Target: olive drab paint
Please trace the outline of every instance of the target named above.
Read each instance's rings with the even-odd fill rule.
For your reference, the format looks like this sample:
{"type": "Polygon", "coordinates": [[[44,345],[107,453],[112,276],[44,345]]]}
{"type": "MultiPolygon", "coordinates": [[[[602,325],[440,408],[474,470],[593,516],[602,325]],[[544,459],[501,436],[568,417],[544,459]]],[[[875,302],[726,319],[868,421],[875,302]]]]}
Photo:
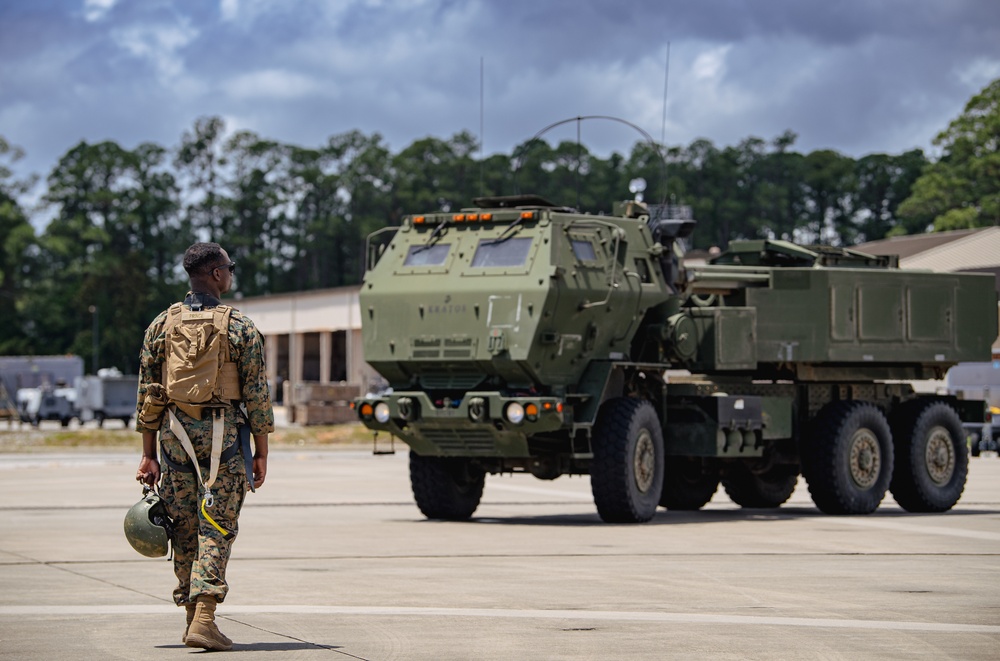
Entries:
{"type": "Polygon", "coordinates": [[[588,215],[529,196],[478,199],[474,208],[407,216],[400,226],[370,236],[369,265],[360,296],[365,360],[386,379],[392,391],[356,400],[358,416],[369,428],[401,438],[411,449],[411,479],[420,509],[431,518],[469,518],[478,503],[484,475],[524,471],[546,480],[567,474],[590,474],[600,515],[608,521],[648,521],[658,506],[689,510],[703,505],[721,482],[735,502],[748,506],[779,506],[802,471],[823,511],[864,512],[876,508],[889,487],[920,492],[906,502],[933,512],[953,505],[965,483],[964,439],[935,440],[928,456],[945,464],[932,483],[893,470],[893,444],[926,445],[899,417],[910,406],[918,413],[932,404],[943,428],[982,415],[981,403],[917,395],[905,380],[939,378],[956,362],[986,360],[998,332],[993,276],[900,270],[895,258],[871,256],[847,249],[772,241],[735,242],[709,264],[692,266],[683,263],[683,240],[695,226],[690,216],[635,203],[617,204],[615,216],[588,215]],[[820,449],[810,431],[821,421],[852,427],[820,449]]]}

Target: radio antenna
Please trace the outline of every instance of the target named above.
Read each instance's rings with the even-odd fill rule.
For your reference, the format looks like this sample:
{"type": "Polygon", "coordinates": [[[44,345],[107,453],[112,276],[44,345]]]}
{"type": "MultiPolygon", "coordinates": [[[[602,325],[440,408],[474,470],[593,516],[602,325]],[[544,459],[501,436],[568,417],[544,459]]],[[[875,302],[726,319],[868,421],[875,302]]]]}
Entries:
{"type": "Polygon", "coordinates": [[[665,130],[666,126],[667,104],[668,85],[669,77],[670,51],[670,41],[667,42],[664,85],[662,118],[661,137],[661,145],[665,145],[665,130]]]}
{"type": "Polygon", "coordinates": [[[484,57],[481,55],[480,62],[480,118],[479,137],[480,145],[480,196],[486,196],[484,181],[484,168],[485,164],[484,157],[484,57]]]}
{"type": "Polygon", "coordinates": [[[667,101],[669,74],[670,54],[670,40],[667,43],[665,69],[663,103],[660,147],[663,153],[664,183],[663,181],[664,191],[663,199],[665,203],[669,203],[668,188],[668,179],[667,148],[665,142],[666,119],[667,113],[667,101]]]}
{"type": "Polygon", "coordinates": [[[582,149],[581,136],[581,125],[582,119],[578,117],[577,120],[577,151],[576,174],[576,182],[577,194],[576,207],[579,211],[581,207],[581,189],[582,185],[581,176],[582,149]]]}

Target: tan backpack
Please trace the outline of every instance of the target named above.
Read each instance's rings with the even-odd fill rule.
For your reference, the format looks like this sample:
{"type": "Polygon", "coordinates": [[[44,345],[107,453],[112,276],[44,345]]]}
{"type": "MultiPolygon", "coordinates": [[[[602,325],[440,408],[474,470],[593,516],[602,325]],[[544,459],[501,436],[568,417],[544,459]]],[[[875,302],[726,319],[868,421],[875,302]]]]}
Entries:
{"type": "Polygon", "coordinates": [[[203,405],[226,403],[241,399],[237,366],[229,359],[230,347],[228,329],[232,310],[231,306],[221,305],[209,310],[191,310],[178,303],[169,308],[164,328],[165,336],[165,355],[164,376],[167,399],[186,412],[199,418],[203,405]]]}

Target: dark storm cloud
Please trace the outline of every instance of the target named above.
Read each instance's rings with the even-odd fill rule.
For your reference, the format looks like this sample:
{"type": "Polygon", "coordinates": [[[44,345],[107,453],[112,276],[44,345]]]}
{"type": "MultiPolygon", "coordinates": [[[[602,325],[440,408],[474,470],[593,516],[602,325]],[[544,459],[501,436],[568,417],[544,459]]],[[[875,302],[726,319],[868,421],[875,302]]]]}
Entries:
{"type": "MultiPolygon", "coordinates": [[[[614,115],[637,123],[658,139],[661,133],[666,47],[671,42],[666,140],[682,146],[701,136],[723,146],[753,135],[771,139],[790,129],[799,135],[798,150],[830,148],[853,154],[927,147],[974,93],[1000,74],[1000,3],[991,0],[747,1],[579,0],[271,2],[264,0],[86,0],[42,1],[16,0],[0,5],[0,135],[27,149],[30,169],[44,174],[76,141],[113,139],[130,148],[146,140],[173,147],[198,116],[223,115],[231,129],[248,129],[278,140],[308,145],[322,144],[328,136],[353,129],[382,134],[395,151],[428,134],[446,138],[463,129],[478,134],[480,119],[480,60],[484,61],[485,150],[508,152],[550,122],[582,114],[614,115]]],[[[583,139],[598,152],[627,151],[638,136],[618,126],[587,126],[583,139]]],[[[554,131],[551,140],[576,139],[574,126],[554,131]]]]}

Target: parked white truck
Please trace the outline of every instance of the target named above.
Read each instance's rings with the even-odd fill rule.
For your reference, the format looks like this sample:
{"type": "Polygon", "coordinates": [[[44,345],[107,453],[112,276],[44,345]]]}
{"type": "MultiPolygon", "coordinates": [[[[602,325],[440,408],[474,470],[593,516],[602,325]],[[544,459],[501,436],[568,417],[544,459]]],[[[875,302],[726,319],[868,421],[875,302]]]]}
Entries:
{"type": "Polygon", "coordinates": [[[78,377],[75,384],[76,394],[76,405],[78,409],[80,422],[84,423],[95,420],[100,428],[106,419],[120,419],[127,427],[136,410],[138,379],[137,375],[124,375],[116,368],[99,369],[97,375],[78,377]]]}
{"type": "Polygon", "coordinates": [[[964,427],[969,439],[971,456],[978,456],[984,451],[995,451],[1000,457],[1000,353],[994,353],[992,361],[988,362],[958,363],[947,372],[946,381],[948,393],[967,399],[981,400],[988,403],[992,416],[984,423],[965,423],[964,427]]]}

